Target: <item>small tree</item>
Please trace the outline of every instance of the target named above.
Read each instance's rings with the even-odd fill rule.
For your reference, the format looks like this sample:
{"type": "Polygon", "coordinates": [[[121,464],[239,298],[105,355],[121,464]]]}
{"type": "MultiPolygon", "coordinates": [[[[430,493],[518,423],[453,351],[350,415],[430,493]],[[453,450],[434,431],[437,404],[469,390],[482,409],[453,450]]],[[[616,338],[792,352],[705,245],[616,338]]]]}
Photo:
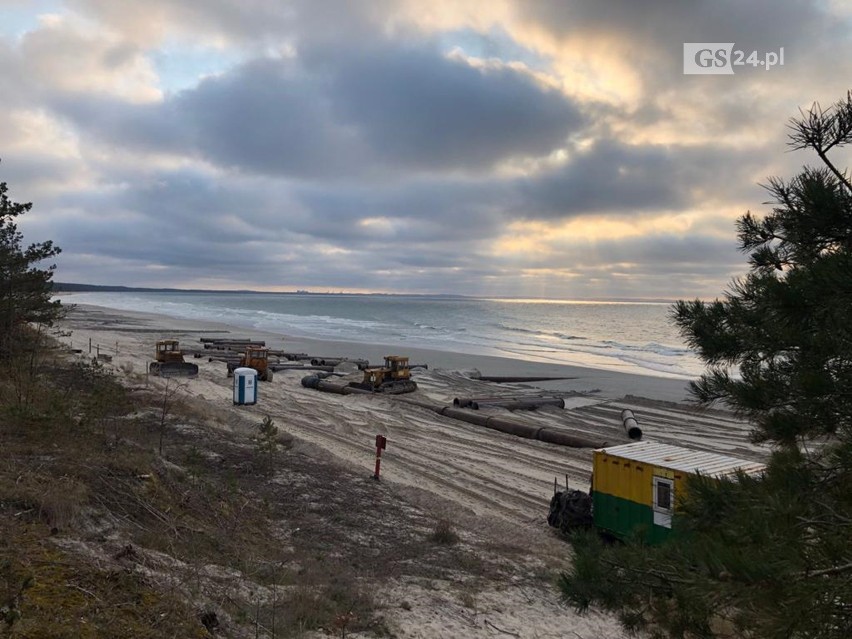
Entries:
{"type": "Polygon", "coordinates": [[[762,219],[748,213],[738,221],[740,249],[749,254],[750,271],[722,300],[677,302],[672,317],[691,346],[708,365],[708,372],[692,385],[692,392],[702,405],[722,401],[754,424],[754,439],[775,445],[764,479],[741,478],[726,482],[700,478],[689,483],[676,535],[658,548],[629,544],[605,547],[592,537],[578,542],[575,568],[561,580],[565,596],[582,609],[594,601],[620,613],[628,628],[646,627],[659,637],[747,637],[844,639],[852,635],[852,392],[852,187],[848,175],[835,166],[828,152],[852,143],[852,94],[825,111],[817,105],[791,123],[791,147],[815,151],[823,166],[806,168],[790,181],[772,178],[767,185],[775,207],[762,219]]]}
{"type": "Polygon", "coordinates": [[[50,241],[31,244],[24,249],[22,234],[17,230],[16,219],[31,209],[32,203],[16,203],[7,196],[8,188],[6,182],[0,182],[0,359],[8,358],[14,350],[13,346],[22,340],[24,328],[31,323],[50,325],[60,317],[62,311],[60,302],[51,300],[52,280],[55,264],[43,269],[37,268],[38,264],[59,254],[61,250],[50,241]]]}
{"type": "Polygon", "coordinates": [[[270,416],[267,415],[257,427],[258,431],[256,438],[256,446],[259,453],[264,454],[270,454],[278,451],[278,440],[279,430],[270,416]]]}

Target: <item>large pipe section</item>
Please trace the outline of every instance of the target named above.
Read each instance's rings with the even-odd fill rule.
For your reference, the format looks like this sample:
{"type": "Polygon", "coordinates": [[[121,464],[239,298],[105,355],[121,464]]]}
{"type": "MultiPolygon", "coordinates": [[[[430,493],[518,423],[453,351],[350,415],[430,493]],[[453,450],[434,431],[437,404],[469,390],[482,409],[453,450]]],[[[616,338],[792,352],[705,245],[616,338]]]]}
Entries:
{"type": "Polygon", "coordinates": [[[631,440],[638,441],[642,439],[643,434],[631,409],[624,409],[621,414],[624,429],[626,433],[631,440]]]}
{"type": "MultiPolygon", "coordinates": [[[[423,408],[450,418],[525,438],[537,440],[553,444],[577,448],[604,448],[610,443],[600,439],[595,439],[579,434],[570,433],[564,430],[544,427],[517,422],[496,416],[476,413],[450,406],[429,403],[409,398],[396,397],[398,401],[423,408]]],[[[322,386],[317,385],[309,387],[325,390],[322,386]]],[[[301,382],[305,385],[305,379],[301,382]]],[[[336,390],[330,392],[340,392],[336,390]]]]}
{"type": "Polygon", "coordinates": [[[565,403],[564,398],[548,397],[528,398],[521,398],[497,400],[480,400],[471,402],[470,407],[474,410],[478,410],[483,407],[500,407],[509,410],[535,410],[544,406],[554,406],[560,408],[565,408],[565,403]]]}
{"type": "Polygon", "coordinates": [[[453,398],[453,405],[460,408],[471,407],[475,403],[482,405],[500,402],[507,403],[521,401],[534,400],[544,398],[552,399],[555,396],[551,393],[539,393],[505,394],[493,395],[458,397],[453,398]]]}
{"type": "Polygon", "coordinates": [[[302,386],[306,388],[311,388],[325,392],[343,395],[356,394],[373,394],[368,390],[337,384],[325,381],[325,376],[322,372],[317,374],[304,377],[301,381],[302,386]]]}
{"type": "MultiPolygon", "coordinates": [[[[423,408],[450,418],[521,437],[558,445],[576,448],[603,448],[609,445],[608,441],[555,428],[542,427],[518,422],[498,416],[476,413],[456,407],[430,403],[413,399],[396,397],[398,401],[423,408]]],[[[304,377],[301,382],[304,387],[337,394],[374,394],[370,391],[327,382],[320,378],[320,374],[304,377]]]]}
{"type": "Polygon", "coordinates": [[[350,362],[356,364],[360,370],[369,367],[369,362],[364,359],[352,359],[340,357],[314,357],[310,360],[312,365],[317,366],[336,366],[344,362],[350,362]]]}
{"type": "Polygon", "coordinates": [[[309,366],[300,364],[270,364],[269,367],[276,372],[281,371],[296,370],[313,371],[334,372],[334,366],[309,366]]]}
{"type": "Polygon", "coordinates": [[[269,350],[269,355],[287,359],[289,361],[295,361],[306,360],[310,359],[309,355],[302,353],[296,353],[287,351],[279,350],[269,350]]]}
{"type": "Polygon", "coordinates": [[[449,406],[427,406],[436,413],[455,419],[524,438],[533,439],[554,444],[577,448],[601,448],[607,446],[609,442],[561,430],[516,422],[502,417],[485,415],[480,413],[471,413],[465,410],[449,406]]]}
{"type": "Polygon", "coordinates": [[[542,406],[554,406],[560,408],[565,408],[565,402],[563,398],[540,394],[534,395],[512,395],[469,397],[457,397],[453,399],[454,407],[462,408],[467,407],[476,410],[486,407],[501,407],[510,410],[534,410],[542,406]]]}
{"type": "Polygon", "coordinates": [[[265,341],[249,342],[235,342],[212,342],[204,343],[204,350],[211,350],[238,351],[243,351],[247,348],[261,348],[265,347],[265,341]]]}

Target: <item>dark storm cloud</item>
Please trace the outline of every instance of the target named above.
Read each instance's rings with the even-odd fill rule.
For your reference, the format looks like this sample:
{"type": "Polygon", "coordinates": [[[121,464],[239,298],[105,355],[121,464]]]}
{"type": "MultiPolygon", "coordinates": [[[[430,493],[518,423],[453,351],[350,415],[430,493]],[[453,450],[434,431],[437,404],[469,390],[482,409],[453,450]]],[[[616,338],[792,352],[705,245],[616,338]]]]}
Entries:
{"type": "Polygon", "coordinates": [[[447,178],[401,181],[382,187],[374,186],[368,187],[341,185],[335,188],[311,186],[297,189],[294,194],[303,205],[301,214],[292,228],[311,235],[321,234],[324,238],[349,244],[372,239],[378,241],[389,240],[438,242],[487,238],[499,235],[502,223],[512,218],[506,203],[515,196],[509,183],[491,178],[472,180],[456,180],[447,178]],[[360,224],[363,219],[379,219],[378,224],[370,226],[360,224]],[[390,224],[390,229],[383,224],[385,220],[390,224]]]}
{"type": "Polygon", "coordinates": [[[610,139],[603,139],[573,154],[565,164],[518,182],[518,187],[523,196],[520,200],[523,204],[521,216],[534,219],[565,218],[596,212],[623,212],[656,211],[688,208],[700,204],[699,193],[710,196],[716,188],[725,188],[727,198],[758,193],[758,189],[741,181],[742,175],[762,165],[764,160],[757,151],[733,153],[728,149],[709,144],[702,146],[654,145],[629,145],[610,139]]]}
{"type": "Polygon", "coordinates": [[[568,215],[593,211],[666,209],[684,205],[687,200],[683,184],[673,179],[676,154],[663,147],[632,147],[610,140],[597,143],[590,149],[579,152],[562,167],[525,181],[522,186],[531,205],[527,210],[530,217],[564,217],[568,215]]]}
{"type": "Polygon", "coordinates": [[[328,100],[313,79],[300,74],[289,62],[257,60],[221,77],[204,80],[196,89],[184,92],[166,106],[175,113],[203,156],[220,165],[273,174],[327,174],[345,171],[356,148],[331,117],[328,100]]]}
{"type": "Polygon", "coordinates": [[[89,96],[62,94],[52,100],[55,111],[104,143],[119,146],[128,146],[138,151],[194,155],[224,167],[235,167],[251,172],[309,175],[328,172],[340,172],[351,150],[344,139],[335,135],[337,127],[330,119],[322,97],[307,78],[299,77],[290,64],[284,61],[256,60],[218,77],[207,78],[194,88],[166,98],[162,103],[133,104],[113,99],[89,96]]]}
{"type": "Polygon", "coordinates": [[[205,79],[195,88],[166,99],[161,105],[135,105],[76,95],[59,95],[53,102],[57,111],[91,134],[108,143],[130,145],[141,150],[171,152],[194,150],[198,156],[222,166],[269,174],[315,176],[367,175],[374,169],[483,170],[509,157],[545,155],[584,123],[578,107],[563,96],[541,86],[528,75],[513,69],[478,69],[444,56],[427,45],[419,49],[387,46],[367,54],[347,49],[325,50],[321,59],[309,58],[307,70],[290,60],[255,60],[221,76],[205,79]]]}
{"type": "MultiPolygon", "coordinates": [[[[391,162],[401,161],[413,166],[447,168],[492,165],[504,158],[520,154],[534,156],[545,155],[563,144],[568,134],[576,131],[584,122],[579,109],[561,94],[537,85],[529,76],[507,67],[475,68],[463,62],[446,58],[428,50],[405,47],[394,50],[360,48],[335,53],[329,97],[344,121],[358,127],[379,157],[391,162]]],[[[325,51],[308,57],[308,65],[325,64],[327,59],[325,51]]]]}
{"type": "Polygon", "coordinates": [[[708,274],[723,272],[727,269],[737,269],[744,270],[745,262],[738,249],[732,232],[730,239],[694,233],[687,236],[672,234],[659,234],[600,241],[591,246],[572,247],[570,257],[557,255],[543,258],[543,265],[567,267],[573,265],[581,269],[600,268],[611,269],[613,263],[629,265],[628,270],[636,275],[687,272],[708,274]]]}
{"type": "Polygon", "coordinates": [[[212,262],[219,258],[222,247],[243,245],[253,242],[274,242],[291,237],[281,216],[286,207],[286,199],[270,196],[275,188],[264,188],[255,181],[235,179],[219,181],[209,174],[185,170],[137,175],[120,188],[113,188],[100,191],[68,194],[57,199],[56,204],[61,210],[73,212],[67,217],[56,216],[57,238],[70,241],[89,250],[95,250],[101,237],[107,234],[109,241],[100,250],[119,256],[130,252],[149,253],[155,257],[158,250],[170,253],[175,242],[191,239],[205,256],[199,256],[199,261],[212,262]],[[128,245],[127,238],[142,236],[156,238],[156,242],[128,245]],[[114,219],[116,223],[104,228],[104,218],[114,219]]]}

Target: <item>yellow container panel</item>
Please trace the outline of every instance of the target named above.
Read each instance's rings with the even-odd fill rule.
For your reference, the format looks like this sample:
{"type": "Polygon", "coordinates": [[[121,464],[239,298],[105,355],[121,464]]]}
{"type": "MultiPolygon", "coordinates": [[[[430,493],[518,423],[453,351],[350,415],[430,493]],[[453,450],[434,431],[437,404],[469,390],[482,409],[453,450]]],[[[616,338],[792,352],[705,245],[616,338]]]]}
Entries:
{"type": "Polygon", "coordinates": [[[594,490],[639,504],[649,506],[653,506],[653,480],[654,476],[673,479],[677,498],[682,496],[685,491],[685,484],[688,473],[673,470],[660,466],[609,455],[602,451],[594,451],[594,490]]]}
{"type": "Polygon", "coordinates": [[[601,451],[596,451],[594,455],[594,490],[639,504],[651,506],[652,502],[652,479],[654,472],[654,467],[616,456],[608,455],[601,451]]]}

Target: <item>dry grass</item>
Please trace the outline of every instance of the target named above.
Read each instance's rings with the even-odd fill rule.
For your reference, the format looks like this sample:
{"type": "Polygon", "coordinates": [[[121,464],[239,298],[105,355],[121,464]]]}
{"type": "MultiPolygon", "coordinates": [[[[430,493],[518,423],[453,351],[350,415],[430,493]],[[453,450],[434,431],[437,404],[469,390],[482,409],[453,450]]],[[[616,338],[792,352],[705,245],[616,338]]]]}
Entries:
{"type": "Polygon", "coordinates": [[[54,358],[33,383],[33,401],[22,408],[9,398],[15,394],[0,381],[0,440],[4,453],[0,461],[0,636],[111,637],[204,637],[214,627],[218,637],[289,637],[320,628],[339,636],[354,632],[386,637],[389,632],[373,594],[387,580],[406,576],[449,581],[463,569],[478,579],[501,578],[500,560],[483,558],[462,542],[453,524],[402,502],[389,488],[327,460],[309,456],[268,424],[258,439],[257,425],[248,424],[245,434],[227,433],[206,423],[210,408],[181,395],[163,418],[161,399],[155,392],[129,393],[105,367],[54,358]],[[157,451],[161,433],[166,438],[162,456],[157,451]]]}
{"type": "Polygon", "coordinates": [[[437,544],[450,546],[459,543],[459,536],[455,530],[452,523],[448,519],[442,518],[437,521],[433,530],[429,538],[433,542],[437,544]]]}

